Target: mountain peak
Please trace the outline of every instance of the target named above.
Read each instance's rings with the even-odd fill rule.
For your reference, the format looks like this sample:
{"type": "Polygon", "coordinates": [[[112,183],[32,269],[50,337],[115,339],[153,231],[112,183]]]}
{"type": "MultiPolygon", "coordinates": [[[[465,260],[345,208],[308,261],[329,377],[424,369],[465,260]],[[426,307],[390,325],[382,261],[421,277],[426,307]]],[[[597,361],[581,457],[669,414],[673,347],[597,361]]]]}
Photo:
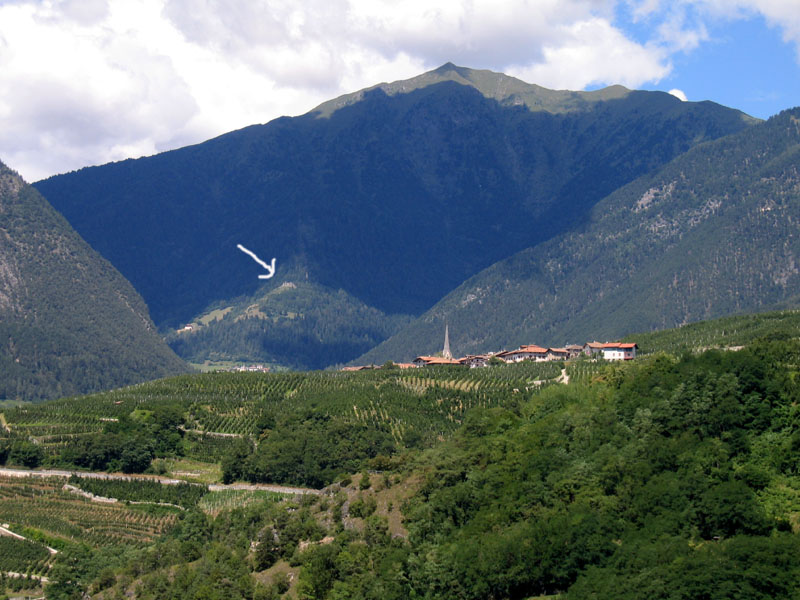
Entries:
{"type": "Polygon", "coordinates": [[[319,117],[329,117],[337,110],[361,101],[366,93],[378,89],[390,96],[408,93],[412,91],[445,82],[454,82],[464,86],[473,87],[486,97],[508,106],[525,106],[532,111],[544,111],[552,113],[560,113],[586,110],[598,102],[626,97],[630,92],[626,87],[616,85],[590,92],[563,90],[551,90],[535,84],[528,83],[514,77],[501,73],[458,66],[450,61],[433,70],[428,71],[412,78],[389,83],[385,82],[324,102],[311,111],[319,117]]]}

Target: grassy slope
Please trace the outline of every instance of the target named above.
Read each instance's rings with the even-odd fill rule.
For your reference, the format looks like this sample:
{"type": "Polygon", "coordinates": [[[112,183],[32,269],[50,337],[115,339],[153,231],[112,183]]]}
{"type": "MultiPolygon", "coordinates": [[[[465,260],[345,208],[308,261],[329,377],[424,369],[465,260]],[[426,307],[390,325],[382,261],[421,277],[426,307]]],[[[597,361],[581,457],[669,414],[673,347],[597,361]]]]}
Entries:
{"type": "Polygon", "coordinates": [[[209,361],[257,362],[296,369],[318,369],[353,359],[397,331],[412,318],[404,315],[388,315],[363,303],[346,292],[304,281],[300,273],[284,273],[251,296],[202,314],[193,319],[191,331],[178,331],[168,336],[167,341],[180,356],[194,363],[209,361]]]}

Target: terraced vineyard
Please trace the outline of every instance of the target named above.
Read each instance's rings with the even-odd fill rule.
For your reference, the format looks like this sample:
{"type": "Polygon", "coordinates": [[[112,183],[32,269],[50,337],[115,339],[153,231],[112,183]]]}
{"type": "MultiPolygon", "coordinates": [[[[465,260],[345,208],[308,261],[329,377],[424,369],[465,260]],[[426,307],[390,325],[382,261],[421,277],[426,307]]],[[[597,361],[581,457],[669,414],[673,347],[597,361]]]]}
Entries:
{"type": "Polygon", "coordinates": [[[521,363],[481,369],[439,367],[420,370],[374,370],[354,373],[322,372],[266,374],[252,373],[223,373],[188,375],[138,385],[110,392],[5,410],[5,418],[13,435],[30,438],[51,455],[82,437],[102,431],[111,424],[137,413],[145,414],[163,407],[177,407],[184,419],[186,457],[215,463],[227,455],[240,437],[259,438],[277,415],[314,409],[342,422],[387,427],[398,444],[413,430],[424,439],[433,440],[449,434],[461,423],[466,411],[475,406],[485,407],[508,404],[520,394],[533,394],[546,382],[559,377],[561,365],[546,363],[521,363]]]}
{"type": "Polygon", "coordinates": [[[637,342],[641,350],[646,353],[659,351],[677,354],[687,351],[695,351],[711,348],[735,347],[747,344],[761,337],[775,336],[796,338],[800,336],[800,310],[785,310],[751,315],[734,316],[692,323],[676,328],[629,336],[624,340],[637,342]]]}
{"type": "Polygon", "coordinates": [[[199,502],[198,507],[204,512],[211,515],[216,515],[225,510],[244,507],[252,504],[261,503],[268,500],[277,501],[286,497],[282,495],[272,492],[257,490],[249,490],[229,489],[227,490],[209,492],[202,497],[199,502]]]}
{"type": "Polygon", "coordinates": [[[0,476],[0,514],[4,523],[8,523],[12,529],[26,537],[45,539],[49,545],[73,542],[83,542],[95,547],[123,544],[141,546],[151,542],[174,524],[177,517],[177,511],[152,514],[120,504],[100,504],[62,489],[64,484],[64,478],[37,479],[0,476]]]}
{"type": "Polygon", "coordinates": [[[44,545],[33,541],[4,536],[0,536],[0,571],[20,573],[28,575],[41,575],[46,573],[52,563],[53,556],[44,545]]]}
{"type": "Polygon", "coordinates": [[[607,363],[585,360],[581,360],[572,363],[567,366],[567,373],[570,384],[578,384],[585,385],[591,383],[592,379],[601,373],[606,367],[607,363]]]}

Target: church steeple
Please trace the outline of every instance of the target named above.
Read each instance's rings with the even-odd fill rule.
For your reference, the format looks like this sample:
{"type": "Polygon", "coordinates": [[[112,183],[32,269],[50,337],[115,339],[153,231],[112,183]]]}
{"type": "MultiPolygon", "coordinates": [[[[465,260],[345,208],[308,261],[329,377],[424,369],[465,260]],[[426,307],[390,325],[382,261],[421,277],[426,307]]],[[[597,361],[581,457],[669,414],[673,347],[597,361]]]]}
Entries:
{"type": "Polygon", "coordinates": [[[449,338],[449,333],[447,324],[446,323],[444,343],[444,347],[442,353],[443,358],[452,359],[452,354],[450,349],[449,338]]]}

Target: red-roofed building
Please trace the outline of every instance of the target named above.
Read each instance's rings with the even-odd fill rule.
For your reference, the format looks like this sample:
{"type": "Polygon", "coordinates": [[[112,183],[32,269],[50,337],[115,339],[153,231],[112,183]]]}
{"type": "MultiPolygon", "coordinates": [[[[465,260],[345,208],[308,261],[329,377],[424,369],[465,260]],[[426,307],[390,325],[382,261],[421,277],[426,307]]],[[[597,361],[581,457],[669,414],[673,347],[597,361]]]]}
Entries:
{"type": "Polygon", "coordinates": [[[520,362],[524,360],[543,361],[548,360],[548,349],[540,347],[536,345],[522,345],[519,349],[505,352],[500,354],[501,358],[507,362],[520,362]]]}
{"type": "Polygon", "coordinates": [[[430,366],[453,365],[461,365],[462,363],[458,360],[440,357],[421,356],[414,358],[413,363],[418,366],[430,366]]]}
{"type": "Polygon", "coordinates": [[[638,345],[634,343],[622,343],[616,342],[603,344],[602,351],[603,358],[607,360],[631,360],[635,358],[638,345]]]}

